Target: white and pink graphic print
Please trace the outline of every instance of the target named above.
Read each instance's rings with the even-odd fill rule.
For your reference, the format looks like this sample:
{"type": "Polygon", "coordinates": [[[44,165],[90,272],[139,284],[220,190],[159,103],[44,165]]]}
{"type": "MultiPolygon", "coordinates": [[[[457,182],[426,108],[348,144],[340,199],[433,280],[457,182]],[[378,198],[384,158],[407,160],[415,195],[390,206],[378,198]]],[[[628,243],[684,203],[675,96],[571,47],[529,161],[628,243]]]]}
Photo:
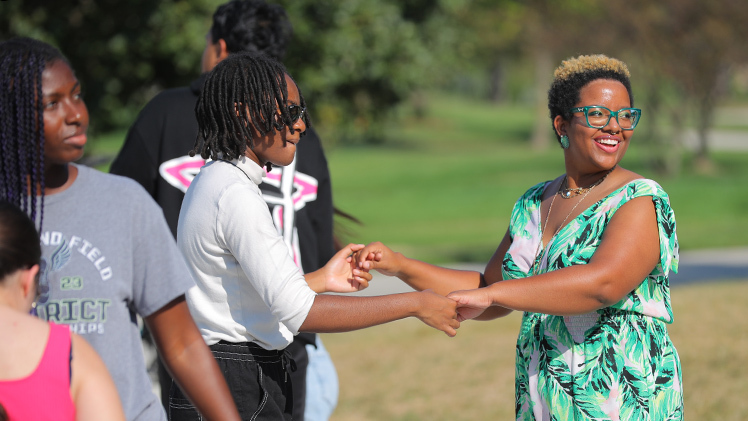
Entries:
{"type": "Polygon", "coordinates": [[[163,162],[159,167],[159,172],[162,178],[174,187],[179,189],[185,193],[190,184],[201,168],[207,161],[199,156],[192,157],[188,156],[183,156],[163,162]]]}
{"type": "MultiPolygon", "coordinates": [[[[264,200],[269,204],[275,225],[287,244],[297,266],[301,267],[298,233],[294,225],[295,212],[305,207],[306,204],[317,199],[318,181],[309,175],[295,171],[295,159],[289,166],[281,168],[276,167],[263,178],[263,182],[280,190],[280,195],[263,194],[264,200]],[[292,180],[288,175],[293,175],[292,180]]],[[[207,161],[200,157],[184,156],[166,161],[159,166],[159,172],[162,178],[171,185],[185,192],[200,169],[207,161]]]]}

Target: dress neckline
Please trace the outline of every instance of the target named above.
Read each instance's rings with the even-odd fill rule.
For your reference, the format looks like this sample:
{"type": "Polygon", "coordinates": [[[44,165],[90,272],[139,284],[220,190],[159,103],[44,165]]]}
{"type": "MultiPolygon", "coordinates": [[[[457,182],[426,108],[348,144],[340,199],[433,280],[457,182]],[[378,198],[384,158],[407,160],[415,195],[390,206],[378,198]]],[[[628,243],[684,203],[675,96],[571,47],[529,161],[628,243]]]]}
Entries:
{"type": "MultiPolygon", "coordinates": [[[[594,208],[597,208],[601,204],[622,190],[626,188],[631,184],[640,181],[647,180],[644,178],[638,178],[633,180],[632,180],[593,203],[583,210],[575,217],[563,226],[554,236],[550,238],[548,244],[550,244],[554,238],[563,232],[579,218],[587,213],[594,208]]],[[[539,216],[537,229],[542,236],[542,216],[541,211],[542,199],[548,186],[554,181],[552,179],[544,184],[543,188],[539,189],[539,193],[536,195],[535,200],[537,204],[537,211],[539,216]]],[[[542,238],[539,239],[542,249],[546,248],[547,244],[543,244],[542,238]]]]}

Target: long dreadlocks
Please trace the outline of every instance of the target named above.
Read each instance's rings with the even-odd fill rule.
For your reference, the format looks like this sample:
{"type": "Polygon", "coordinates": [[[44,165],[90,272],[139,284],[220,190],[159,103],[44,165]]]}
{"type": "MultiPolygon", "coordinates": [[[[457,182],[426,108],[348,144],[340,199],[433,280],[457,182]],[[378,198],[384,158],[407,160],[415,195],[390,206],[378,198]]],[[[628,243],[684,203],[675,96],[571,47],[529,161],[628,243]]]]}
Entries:
{"type": "Polygon", "coordinates": [[[0,43],[0,145],[2,153],[0,160],[0,198],[18,206],[35,221],[38,214],[40,230],[42,225],[45,183],[44,182],[44,126],[42,96],[42,73],[46,67],[58,60],[68,61],[60,51],[46,43],[29,38],[14,38],[0,43]],[[41,187],[41,200],[38,204],[36,185],[41,187]]]}
{"type": "MultiPolygon", "coordinates": [[[[217,64],[206,79],[195,109],[199,130],[191,156],[198,153],[205,159],[219,159],[219,154],[225,159],[235,159],[243,155],[248,143],[250,148],[254,148],[252,128],[261,136],[276,130],[282,130],[288,126],[293,133],[293,122],[286,106],[288,99],[288,91],[285,79],[287,73],[283,65],[271,58],[253,53],[242,52],[231,55],[217,64]]],[[[302,117],[308,128],[310,124],[306,112],[302,117]]],[[[305,107],[303,96],[299,93],[301,106],[305,107]]]]}

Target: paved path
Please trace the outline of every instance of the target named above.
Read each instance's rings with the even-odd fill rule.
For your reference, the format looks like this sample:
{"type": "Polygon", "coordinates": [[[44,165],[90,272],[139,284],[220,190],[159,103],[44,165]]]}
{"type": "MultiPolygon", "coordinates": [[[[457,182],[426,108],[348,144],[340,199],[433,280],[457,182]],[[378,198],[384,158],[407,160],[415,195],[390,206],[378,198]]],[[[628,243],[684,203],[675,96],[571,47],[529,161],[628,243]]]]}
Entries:
{"type": "MultiPolygon", "coordinates": [[[[714,151],[737,151],[744,152],[748,151],[748,131],[732,130],[724,130],[712,129],[708,131],[708,149],[714,151]]],[[[693,150],[697,148],[698,144],[698,137],[695,130],[689,130],[684,134],[683,145],[688,149],[693,150]]]]}
{"type": "Polygon", "coordinates": [[[690,283],[737,279],[748,280],[748,247],[742,248],[722,249],[695,251],[685,251],[680,253],[679,272],[670,277],[671,286],[676,286],[690,283]]]}
{"type": "MultiPolygon", "coordinates": [[[[680,253],[679,273],[670,276],[670,282],[673,287],[699,282],[710,282],[724,280],[748,280],[748,247],[742,248],[719,249],[695,251],[685,251],[680,253]]],[[[373,296],[413,291],[410,287],[398,279],[387,277],[375,272],[374,277],[368,289],[350,295],[373,296]]],[[[463,263],[461,264],[452,264],[446,266],[458,269],[483,271],[486,264],[474,263],[463,263]]]]}

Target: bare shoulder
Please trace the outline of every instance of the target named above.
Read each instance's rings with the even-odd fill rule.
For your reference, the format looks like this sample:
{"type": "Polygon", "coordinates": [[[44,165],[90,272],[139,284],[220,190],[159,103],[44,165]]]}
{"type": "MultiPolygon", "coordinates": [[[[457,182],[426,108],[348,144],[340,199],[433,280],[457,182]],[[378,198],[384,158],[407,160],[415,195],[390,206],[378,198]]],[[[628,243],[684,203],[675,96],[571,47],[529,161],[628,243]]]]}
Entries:
{"type": "Polygon", "coordinates": [[[597,194],[598,199],[604,197],[636,180],[645,179],[646,177],[619,166],[609,174],[604,185],[602,185],[597,194]]]}
{"type": "Polygon", "coordinates": [[[83,359],[88,358],[92,358],[96,360],[100,360],[100,358],[96,352],[93,348],[84,338],[77,334],[71,332],[71,337],[73,353],[73,357],[80,357],[83,359]]]}
{"type": "Polygon", "coordinates": [[[77,334],[71,332],[73,375],[73,383],[83,377],[84,378],[91,375],[109,375],[108,370],[100,356],[92,346],[84,338],[77,334]],[[75,373],[79,374],[78,379],[76,379],[75,373]]]}
{"type": "Polygon", "coordinates": [[[72,361],[71,395],[75,403],[77,420],[86,421],[92,420],[101,421],[125,421],[124,412],[114,383],[104,363],[96,352],[85,339],[75,333],[71,335],[73,356],[72,361]]]}
{"type": "Polygon", "coordinates": [[[566,177],[566,173],[562,173],[561,175],[550,181],[545,184],[543,193],[542,197],[542,201],[548,199],[554,196],[559,189],[561,185],[566,177]]]}

